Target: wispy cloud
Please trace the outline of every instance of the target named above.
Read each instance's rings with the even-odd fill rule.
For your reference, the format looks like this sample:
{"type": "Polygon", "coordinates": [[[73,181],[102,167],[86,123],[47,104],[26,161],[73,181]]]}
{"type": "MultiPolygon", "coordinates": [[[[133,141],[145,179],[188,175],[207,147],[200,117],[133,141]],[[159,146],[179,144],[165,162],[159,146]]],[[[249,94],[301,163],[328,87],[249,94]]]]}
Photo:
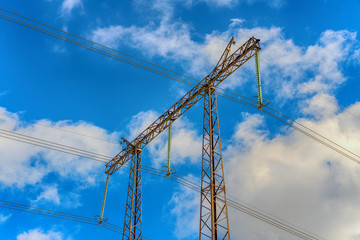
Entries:
{"type": "Polygon", "coordinates": [[[77,8],[83,8],[83,5],[82,0],[64,0],[62,3],[60,11],[62,16],[70,16],[73,10],[77,8]]]}
{"type": "Polygon", "coordinates": [[[9,221],[9,218],[13,215],[11,214],[8,215],[0,214],[0,224],[2,224],[6,222],[8,219],[9,221]]]}
{"type": "Polygon", "coordinates": [[[5,96],[10,92],[8,91],[0,91],[0,97],[5,96]]]}
{"type": "Polygon", "coordinates": [[[31,202],[36,203],[37,203],[41,201],[51,202],[57,205],[61,204],[60,203],[60,197],[59,195],[57,186],[47,186],[42,188],[44,189],[43,192],[33,201],[31,202]]]}

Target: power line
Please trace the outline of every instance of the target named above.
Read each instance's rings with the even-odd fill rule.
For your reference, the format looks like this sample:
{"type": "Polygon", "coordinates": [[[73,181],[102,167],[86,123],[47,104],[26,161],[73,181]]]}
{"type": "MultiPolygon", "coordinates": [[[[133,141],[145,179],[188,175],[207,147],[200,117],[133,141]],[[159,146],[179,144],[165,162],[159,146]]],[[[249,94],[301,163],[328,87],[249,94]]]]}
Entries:
{"type": "MultiPolygon", "coordinates": [[[[203,34],[207,34],[207,32],[206,32],[201,29],[197,27],[195,27],[190,24],[178,19],[168,15],[160,11],[158,11],[137,1],[133,0],[127,0],[145,9],[156,13],[157,14],[164,16],[167,18],[171,19],[181,24],[189,27],[194,30],[203,34]]],[[[335,106],[339,106],[342,111],[347,113],[353,117],[358,119],[360,121],[360,117],[354,114],[347,109],[343,106],[332,101],[323,94],[318,92],[317,93],[319,96],[335,106]]],[[[317,92],[313,89],[298,81],[295,81],[304,87],[315,92],[317,92]]],[[[214,37],[223,41],[227,44],[227,40],[215,35],[212,37],[214,37]]],[[[259,60],[269,66],[273,65],[263,60],[259,60]]],[[[278,72],[284,77],[286,78],[279,70],[275,70],[278,72]]]]}
{"type": "MultiPolygon", "coordinates": [[[[186,80],[158,70],[133,61],[118,56],[99,49],[93,47],[88,45],[60,35],[51,32],[32,25],[16,19],[9,17],[3,14],[0,14],[0,18],[4,19],[29,28],[43,33],[79,46],[83,47],[92,51],[97,52],[106,56],[119,60],[130,64],[161,75],[180,82],[193,86],[195,84],[186,80]]],[[[326,143],[319,138],[320,135],[318,133],[318,137],[313,136],[312,134],[306,133],[306,130],[301,130],[300,128],[296,127],[292,124],[288,124],[284,122],[286,120],[282,120],[276,117],[276,115],[272,114],[267,111],[262,111],[269,115],[281,121],[300,132],[308,136],[321,143],[325,146],[336,151],[346,157],[352,159],[350,160],[356,161],[355,159],[342,151],[337,151],[335,146],[331,146],[334,142],[322,136],[321,137],[332,144],[326,143]]],[[[243,104],[253,108],[257,108],[256,101],[252,100],[251,102],[247,102],[225,94],[221,92],[218,95],[243,104]]],[[[237,96],[242,97],[250,99],[240,95],[232,93],[237,96]]],[[[339,147],[341,145],[335,144],[339,147]]],[[[340,147],[344,150],[346,148],[340,147]]],[[[347,150],[348,153],[352,151],[347,150]]],[[[20,17],[21,15],[16,14],[20,17]]],[[[27,20],[28,18],[23,17],[27,20]]],[[[282,115],[286,117],[283,113],[282,115]]],[[[296,121],[293,123],[297,123],[296,121]]]]}
{"type": "MultiPolygon", "coordinates": [[[[309,133],[306,133],[306,130],[302,130],[300,127],[296,127],[292,124],[286,123],[286,120],[280,118],[273,114],[268,111],[262,111],[286,124],[300,132],[312,138],[327,147],[331,149],[336,151],[346,157],[358,163],[360,160],[356,160],[359,156],[350,151],[331,140],[311,130],[312,132],[318,134],[318,138],[309,133]],[[349,153],[352,153],[350,155],[348,154],[341,150],[336,150],[336,147],[339,147],[349,153]],[[322,141],[325,140],[330,143],[322,141]],[[352,155],[354,155],[355,155],[355,159],[352,155]]],[[[2,18],[6,20],[11,21],[16,23],[44,33],[69,42],[86,48],[93,51],[98,52],[107,56],[117,59],[118,56],[111,54],[109,55],[105,52],[83,44],[76,41],[72,42],[73,40],[65,38],[59,35],[48,32],[49,31],[39,29],[35,27],[26,25],[26,23],[21,22],[17,22],[18,20],[11,18],[3,18],[4,14],[0,14],[0,18],[2,18]]],[[[250,102],[247,102],[225,94],[220,92],[219,95],[229,99],[243,104],[253,108],[257,108],[257,107],[254,101],[250,102]]],[[[188,81],[177,77],[168,75],[169,74],[164,73],[166,77],[182,82],[189,85],[193,85],[194,83],[188,81]]],[[[296,121],[293,121],[293,123],[298,123],[302,128],[305,125],[300,124],[296,121]]],[[[282,113],[281,115],[289,119],[291,119],[282,113]]],[[[161,75],[163,74],[155,71],[155,72],[161,75]]],[[[133,64],[132,62],[128,62],[129,64],[133,64]]],[[[310,129],[306,127],[307,131],[310,129]]],[[[121,57],[119,60],[123,60],[121,57]]],[[[244,97],[240,95],[236,96],[244,97]]]]}
{"type": "MultiPolygon", "coordinates": [[[[298,227],[292,226],[288,223],[281,220],[278,220],[273,217],[267,215],[245,205],[237,202],[231,199],[232,198],[227,198],[228,206],[229,206],[235,209],[260,220],[273,226],[299,237],[303,239],[312,240],[317,240],[321,239],[321,238],[312,233],[307,232],[303,230],[298,227]]],[[[200,192],[201,188],[199,185],[185,179],[171,175],[169,179],[195,191],[200,192]]],[[[220,201],[224,201],[224,199],[219,199],[220,201]]]]}
{"type": "MultiPolygon", "coordinates": [[[[79,215],[72,214],[68,213],[41,208],[17,203],[3,200],[0,200],[0,207],[13,210],[31,213],[46,216],[77,222],[91,225],[95,225],[99,226],[98,220],[94,218],[86,217],[79,215]]],[[[102,226],[101,224],[100,226],[108,229],[115,232],[120,233],[121,233],[122,228],[107,222],[104,222],[102,226]]]]}
{"type": "MultiPolygon", "coordinates": [[[[52,33],[48,31],[43,31],[40,29],[31,25],[27,25],[27,24],[21,21],[16,20],[7,16],[3,17],[0,18],[2,18],[9,21],[14,22],[16,23],[32,29],[38,31],[42,32],[51,36],[56,37],[62,40],[70,42],[76,45],[78,45],[87,48],[86,45],[73,40],[70,40],[59,35],[55,34],[55,35],[52,33]]],[[[100,50],[99,53],[109,56],[114,57],[110,55],[104,54],[104,51],[100,50]]],[[[253,107],[257,106],[256,105],[252,103],[250,104],[249,102],[249,106],[253,107]]],[[[99,51],[93,50],[95,49],[91,47],[87,49],[97,52],[99,51]]],[[[182,79],[180,80],[185,81],[186,84],[189,84],[186,80],[182,79]]],[[[171,75],[167,76],[165,77],[170,77],[171,79],[171,75]]],[[[158,74],[160,73],[154,72],[158,74]]],[[[328,147],[330,146],[326,145],[324,146],[328,146],[328,147]]],[[[3,14],[0,15],[4,16],[3,14]]],[[[132,63],[127,62],[130,64],[132,63]]],[[[334,150],[336,149],[331,148],[334,150]]],[[[291,126],[293,127],[292,124],[291,126]]],[[[344,153],[343,155],[345,156],[344,153]]],[[[115,59],[117,59],[116,57],[115,59]]],[[[176,80],[175,78],[174,80],[176,80]]],[[[244,103],[246,103],[245,101],[244,103]]],[[[136,67],[136,64],[135,65],[136,67]]]]}
{"type": "MultiPolygon", "coordinates": [[[[296,227],[291,227],[287,222],[281,221],[276,220],[274,224],[274,218],[262,213],[244,205],[245,204],[238,203],[230,198],[228,198],[229,206],[230,206],[247,214],[272,225],[289,232],[292,233],[296,227]]],[[[171,180],[175,181],[183,185],[194,189],[195,190],[199,191],[199,185],[186,179],[182,177],[176,176],[172,176],[171,180]]],[[[154,168],[147,166],[142,166],[143,172],[157,176],[166,177],[166,171],[154,168]]],[[[93,157],[85,156],[80,156],[92,160],[99,161],[105,163],[112,159],[107,155],[108,159],[97,159],[96,156],[101,156],[106,157],[106,155],[93,153],[93,157]]],[[[66,153],[78,156],[78,151],[82,151],[86,152],[86,150],[82,150],[78,148],[73,148],[68,150],[66,153]]],[[[25,143],[31,144],[31,140],[30,136],[21,135],[17,138],[15,138],[12,140],[23,142],[21,139],[22,138],[30,139],[29,142],[25,143]]],[[[49,212],[40,212],[39,214],[45,215],[49,215],[49,212]]],[[[128,163],[122,167],[125,168],[129,168],[128,163]]],[[[56,148],[56,143],[52,142],[52,143],[56,148]]],[[[44,142],[47,140],[38,139],[44,142]]],[[[55,149],[51,150],[59,151],[55,149]]],[[[76,220],[82,220],[81,218],[76,220]]],[[[299,234],[298,232],[294,235],[299,234]]],[[[59,144],[61,146],[65,145],[59,144]]]]}
{"type": "Polygon", "coordinates": [[[291,127],[309,137],[318,142],[331,149],[335,151],[356,163],[360,164],[360,156],[357,154],[343,147],[335,142],[324,136],[307,127],[299,122],[294,120],[279,112],[272,108],[268,107],[268,109],[272,110],[273,112],[268,111],[264,109],[262,109],[263,112],[276,119],[291,127]],[[313,133],[315,134],[311,134],[311,132],[313,133]]]}
{"type": "MultiPolygon", "coordinates": [[[[3,14],[0,14],[0,18],[26,27],[43,33],[50,36],[63,40],[88,49],[99,53],[127,63],[144,69],[183,83],[194,86],[196,84],[189,81],[172,75],[136,62],[118,56],[105,51],[80,42],[46,30],[42,28],[36,26],[7,16],[3,14]]],[[[107,49],[112,51],[132,58],[161,69],[168,71],[195,81],[199,82],[200,80],[189,76],[164,67],[134,56],[117,50],[103,45],[81,37],[75,35],[62,30],[23,16],[19,14],[14,13],[4,9],[0,8],[0,10],[7,12],[28,20],[64,33],[68,35],[93,44],[107,49]]],[[[243,98],[251,101],[256,102],[256,101],[250,98],[232,92],[221,88],[217,87],[219,90],[230,93],[243,98]]]]}
{"type": "MultiPolygon", "coordinates": [[[[230,198],[227,198],[228,205],[236,210],[240,211],[255,218],[287,232],[294,235],[306,240],[318,240],[322,239],[314,234],[304,230],[300,228],[290,224],[284,220],[280,220],[266,214],[244,204],[235,201],[230,198]]],[[[170,175],[170,177],[166,176],[166,171],[157,169],[151,170],[154,168],[149,167],[145,167],[145,171],[143,168],[143,172],[157,176],[168,178],[173,181],[177,183],[195,191],[200,192],[201,187],[197,184],[188,180],[185,178],[176,176],[176,174],[170,175]]],[[[224,199],[219,199],[220,201],[224,201],[224,199]]]]}
{"type": "MultiPolygon", "coordinates": [[[[303,83],[298,81],[294,81],[294,82],[299,84],[305,88],[313,91],[319,96],[323,99],[335,106],[340,108],[343,112],[345,112],[353,117],[358,119],[359,121],[360,119],[360,117],[354,114],[343,106],[337,103],[336,103],[330,99],[320,92],[316,92],[315,89],[311,88],[307,86],[303,83]]],[[[283,74],[277,69],[273,69],[275,68],[271,69],[274,70],[280,74],[283,78],[287,78],[292,76],[287,76],[283,74]]],[[[263,60],[259,60],[264,63],[270,67],[273,65],[263,60]]]]}
{"type": "MultiPolygon", "coordinates": [[[[77,135],[90,138],[101,141],[113,144],[118,145],[118,143],[114,142],[104,139],[88,135],[78,132],[71,131],[66,129],[49,125],[43,124],[40,122],[36,122],[36,125],[42,126],[48,128],[54,129],[60,131],[69,133],[75,135],[77,135]]],[[[0,113],[0,115],[6,117],[10,117],[6,114],[0,113]]],[[[17,117],[19,117],[18,114],[17,117]]]]}

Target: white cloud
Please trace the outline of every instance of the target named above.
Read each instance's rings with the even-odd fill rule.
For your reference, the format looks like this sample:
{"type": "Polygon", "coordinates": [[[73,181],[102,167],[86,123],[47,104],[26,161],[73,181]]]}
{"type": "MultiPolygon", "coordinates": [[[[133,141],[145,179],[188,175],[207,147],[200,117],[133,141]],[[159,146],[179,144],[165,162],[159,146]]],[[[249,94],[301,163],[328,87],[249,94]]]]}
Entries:
{"type": "Polygon", "coordinates": [[[181,185],[179,191],[173,193],[168,205],[171,209],[170,213],[175,217],[175,228],[173,232],[177,239],[192,239],[191,237],[197,236],[199,230],[200,198],[199,193],[192,190],[181,185]]]}
{"type": "Polygon", "coordinates": [[[68,238],[64,238],[64,234],[60,232],[54,231],[50,230],[52,231],[45,232],[41,229],[39,228],[35,228],[37,229],[32,229],[26,232],[24,232],[18,235],[16,239],[19,240],[61,240],[70,239],[68,238]]]}
{"type": "Polygon", "coordinates": [[[83,5],[82,0],[65,0],[62,2],[61,9],[61,15],[63,16],[67,16],[71,15],[71,12],[76,8],[83,8],[83,5]]]}
{"type": "MultiPolygon", "coordinates": [[[[27,185],[34,185],[41,182],[46,175],[50,173],[54,173],[66,179],[75,179],[80,182],[85,186],[95,184],[95,177],[102,172],[103,164],[79,157],[42,148],[0,137],[0,184],[7,187],[15,186],[20,189],[27,185]]],[[[119,150],[117,145],[80,135],[85,133],[95,138],[108,140],[113,142],[117,141],[118,137],[116,133],[108,134],[105,130],[85,122],[79,122],[73,123],[69,121],[63,121],[53,122],[46,120],[40,120],[32,124],[27,123],[19,119],[18,115],[6,111],[4,108],[0,108],[0,128],[22,134],[43,139],[62,144],[110,156],[116,154],[119,150]],[[68,133],[73,132],[80,134],[79,135],[68,133]]]]}
{"type": "Polygon", "coordinates": [[[6,222],[12,215],[13,214],[5,215],[0,213],[0,224],[2,224],[6,222]]]}
{"type": "MultiPolygon", "coordinates": [[[[270,138],[263,117],[257,114],[253,115],[244,115],[245,120],[237,125],[231,144],[224,151],[225,170],[227,179],[227,192],[239,199],[305,229],[326,239],[333,240],[341,239],[348,240],[356,239],[360,234],[359,221],[360,208],[357,203],[360,196],[360,167],[349,160],[318,143],[297,132],[291,131],[270,138]]],[[[300,122],[314,130],[319,132],[356,153],[360,147],[360,127],[357,120],[345,112],[337,113],[333,111],[325,111],[327,117],[314,120],[306,119],[299,119],[300,122]]],[[[274,228],[265,228],[261,231],[258,231],[260,225],[252,220],[248,220],[238,212],[230,211],[232,236],[236,238],[262,239],[266,236],[272,236],[272,239],[296,239],[274,228]]],[[[360,114],[360,102],[350,106],[347,110],[355,114],[360,114]]],[[[320,107],[320,103],[315,108],[320,107]]]]}

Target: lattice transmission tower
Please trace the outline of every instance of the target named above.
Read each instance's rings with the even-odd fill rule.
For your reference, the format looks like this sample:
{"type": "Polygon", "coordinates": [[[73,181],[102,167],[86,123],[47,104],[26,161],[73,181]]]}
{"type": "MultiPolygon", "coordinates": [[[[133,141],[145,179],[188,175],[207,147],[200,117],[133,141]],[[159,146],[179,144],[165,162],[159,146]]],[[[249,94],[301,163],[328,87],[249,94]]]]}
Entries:
{"type": "MultiPolygon", "coordinates": [[[[258,69],[258,52],[260,49],[260,40],[252,37],[236,50],[231,53],[231,48],[235,43],[232,37],[213,71],[197,84],[170,108],[151,124],[131,142],[122,137],[123,149],[112,160],[107,163],[105,172],[108,176],[113,174],[122,166],[129,161],[131,162],[123,235],[123,240],[138,240],[142,239],[142,149],[188,110],[203,98],[204,102],[203,134],[202,149],[201,195],[200,212],[200,220],[199,239],[226,240],[230,240],[229,224],[223,163],[220,136],[219,118],[217,104],[216,91],[216,87],[229,76],[253,56],[256,55],[256,62],[259,105],[260,109],[262,106],[262,101],[260,85],[260,75],[258,69]]],[[[107,179],[102,210],[100,218],[100,224],[103,220],[103,212],[105,201],[108,182],[108,177],[107,179]]]]}

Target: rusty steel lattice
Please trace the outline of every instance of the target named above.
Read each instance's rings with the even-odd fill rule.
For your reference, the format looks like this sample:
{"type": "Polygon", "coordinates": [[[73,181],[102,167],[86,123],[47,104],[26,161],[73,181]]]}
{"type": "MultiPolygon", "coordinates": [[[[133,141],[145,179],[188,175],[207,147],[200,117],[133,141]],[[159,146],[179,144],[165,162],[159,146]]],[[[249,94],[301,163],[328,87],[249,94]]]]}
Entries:
{"type": "Polygon", "coordinates": [[[219,119],[217,106],[216,91],[215,87],[212,84],[204,94],[204,109],[202,155],[201,193],[200,216],[200,226],[199,239],[225,240],[230,239],[228,214],[226,196],[225,184],[222,155],[220,135],[219,119]]]}
{"type": "Polygon", "coordinates": [[[131,159],[131,153],[135,151],[135,148],[142,149],[163,131],[173,122],[176,120],[199,101],[203,96],[204,92],[208,87],[208,85],[213,83],[215,87],[217,86],[241,66],[254,56],[256,52],[260,50],[260,40],[252,37],[236,50],[232,54],[228,56],[233,41],[233,37],[219,62],[212,72],[196,85],[170,108],[151,124],[130,143],[132,144],[127,146],[111,160],[106,165],[106,169],[105,173],[111,175],[117,171],[122,166],[131,159]]]}
{"type": "MultiPolygon", "coordinates": [[[[124,224],[123,235],[123,240],[142,240],[142,149],[136,148],[131,157],[131,164],[130,169],[128,190],[124,224]]],[[[125,145],[132,144],[123,138],[122,139],[125,145]]]]}
{"type": "Polygon", "coordinates": [[[113,159],[106,164],[106,174],[111,175],[131,159],[131,165],[124,226],[123,240],[135,240],[142,239],[142,187],[141,182],[142,178],[141,167],[141,150],[156,137],[195,104],[204,97],[204,120],[203,137],[201,195],[200,233],[199,239],[227,240],[230,239],[228,214],[227,207],[225,186],[221,148],[219,124],[216,97],[216,87],[260,50],[260,40],[252,37],[232,53],[230,53],[231,47],[234,43],[234,38],[229,42],[213,71],[197,84],[187,93],[163,114],[134,139],[131,143],[123,139],[125,144],[121,152],[116,155],[113,159]]]}

